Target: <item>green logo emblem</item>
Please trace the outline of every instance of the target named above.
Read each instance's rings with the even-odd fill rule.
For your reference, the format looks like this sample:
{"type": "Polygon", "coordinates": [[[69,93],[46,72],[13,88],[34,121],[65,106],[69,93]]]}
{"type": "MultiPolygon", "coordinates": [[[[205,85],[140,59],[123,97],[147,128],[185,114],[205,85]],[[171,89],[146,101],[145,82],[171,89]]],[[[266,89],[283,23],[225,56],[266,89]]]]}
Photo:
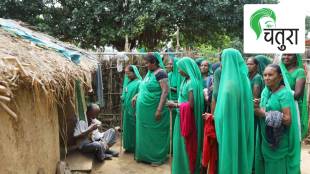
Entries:
{"type": "Polygon", "coordinates": [[[259,38],[261,34],[263,29],[272,28],[274,28],[276,23],[276,15],[273,10],[272,10],[268,8],[261,8],[251,15],[250,21],[250,25],[253,30],[255,33],[257,37],[256,40],[259,39],[259,38]]]}

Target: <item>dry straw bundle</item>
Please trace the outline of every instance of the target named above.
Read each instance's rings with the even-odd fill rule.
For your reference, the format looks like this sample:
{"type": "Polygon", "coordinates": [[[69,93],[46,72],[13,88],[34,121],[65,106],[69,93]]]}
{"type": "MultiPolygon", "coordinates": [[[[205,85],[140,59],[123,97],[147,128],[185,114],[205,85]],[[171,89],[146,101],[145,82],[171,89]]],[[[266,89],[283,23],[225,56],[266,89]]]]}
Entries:
{"type": "Polygon", "coordinates": [[[48,103],[56,102],[61,105],[63,103],[69,98],[74,104],[74,83],[76,79],[79,79],[87,89],[91,87],[91,71],[94,71],[97,63],[95,59],[85,53],[85,54],[79,49],[71,45],[60,42],[49,36],[33,31],[32,34],[39,38],[52,40],[53,42],[74,50],[82,54],[80,64],[78,65],[70,61],[54,50],[40,47],[5,30],[0,28],[0,106],[14,118],[17,119],[17,115],[9,106],[16,96],[14,96],[14,91],[21,87],[34,91],[35,100],[39,100],[39,92],[42,91],[48,96],[49,101],[48,103]]]}

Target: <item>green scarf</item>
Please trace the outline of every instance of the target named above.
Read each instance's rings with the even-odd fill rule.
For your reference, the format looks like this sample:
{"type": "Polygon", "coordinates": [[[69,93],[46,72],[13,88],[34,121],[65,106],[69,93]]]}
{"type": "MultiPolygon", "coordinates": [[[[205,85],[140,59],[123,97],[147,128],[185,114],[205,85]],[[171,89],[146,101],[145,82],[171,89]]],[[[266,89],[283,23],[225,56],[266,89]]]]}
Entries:
{"type": "Polygon", "coordinates": [[[196,167],[195,174],[200,169],[201,161],[202,140],[203,135],[202,122],[202,115],[204,108],[204,102],[202,84],[202,78],[201,73],[198,66],[197,65],[194,60],[188,57],[185,57],[180,60],[179,60],[177,64],[178,68],[184,72],[190,77],[191,83],[190,85],[193,90],[194,102],[194,110],[195,120],[197,131],[197,141],[198,146],[197,153],[196,167]]]}
{"type": "Polygon", "coordinates": [[[159,63],[160,69],[161,67],[164,71],[165,70],[165,66],[163,62],[159,52],[154,52],[153,55],[155,56],[159,63]]]}
{"type": "MultiPolygon", "coordinates": [[[[308,113],[307,98],[308,94],[307,91],[307,86],[305,86],[303,94],[304,94],[302,98],[300,99],[298,104],[299,106],[300,119],[301,127],[301,136],[303,140],[307,135],[308,133],[308,122],[309,118],[308,113]]],[[[294,84],[296,83],[291,76],[290,72],[287,69],[285,65],[282,61],[282,59],[281,58],[280,66],[282,73],[284,81],[286,87],[290,89],[290,92],[292,89],[290,88],[290,84],[294,84]]],[[[304,69],[302,62],[302,56],[299,54],[297,54],[297,67],[300,68],[304,69]]]]}
{"type": "Polygon", "coordinates": [[[135,65],[131,65],[135,74],[136,78],[130,81],[127,75],[125,75],[124,79],[122,97],[121,95],[122,101],[122,111],[123,115],[122,120],[123,138],[123,142],[124,147],[127,151],[134,152],[135,150],[135,135],[136,131],[135,108],[131,106],[131,101],[133,97],[137,94],[139,90],[139,86],[142,79],[138,70],[136,66],[135,65]]]}
{"type": "Polygon", "coordinates": [[[178,69],[177,62],[181,59],[179,59],[175,57],[169,57],[173,62],[173,68],[171,72],[170,71],[168,75],[169,81],[169,86],[177,89],[177,91],[176,96],[172,95],[170,91],[169,98],[172,100],[177,100],[178,96],[179,90],[180,85],[184,78],[179,74],[178,69]]]}
{"type": "Polygon", "coordinates": [[[264,70],[265,69],[267,65],[271,64],[272,62],[267,56],[261,55],[257,55],[256,57],[255,55],[255,59],[259,62],[259,67],[258,71],[261,76],[263,76],[264,70]]]}
{"type": "Polygon", "coordinates": [[[170,61],[171,59],[173,63],[173,68],[171,72],[168,74],[170,74],[169,79],[169,85],[172,87],[176,87],[180,84],[179,79],[180,75],[178,71],[177,62],[180,60],[174,57],[175,58],[170,58],[169,56],[170,61]]]}
{"type": "MultiPolygon", "coordinates": [[[[123,98],[126,90],[125,90],[128,85],[130,81],[127,75],[125,75],[123,82],[123,89],[121,98],[123,98]]],[[[142,78],[139,72],[139,71],[135,65],[129,65],[132,67],[136,77],[138,80],[142,80],[142,78]]]]}
{"type": "Polygon", "coordinates": [[[222,55],[222,69],[220,83],[214,117],[215,121],[216,133],[219,146],[219,153],[218,174],[248,174],[252,172],[252,167],[254,155],[254,109],[250,84],[248,77],[248,71],[244,60],[241,54],[238,50],[231,48],[223,50],[222,55]]]}

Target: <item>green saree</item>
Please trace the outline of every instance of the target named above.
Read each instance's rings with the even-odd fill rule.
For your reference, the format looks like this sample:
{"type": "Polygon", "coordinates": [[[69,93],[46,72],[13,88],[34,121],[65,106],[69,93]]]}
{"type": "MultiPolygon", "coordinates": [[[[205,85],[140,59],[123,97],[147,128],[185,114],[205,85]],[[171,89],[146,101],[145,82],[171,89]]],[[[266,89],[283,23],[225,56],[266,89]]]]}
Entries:
{"type": "MultiPolygon", "coordinates": [[[[179,73],[178,70],[177,63],[179,60],[179,59],[173,56],[174,57],[169,56],[170,60],[174,61],[173,62],[173,69],[172,71],[168,73],[169,87],[170,89],[173,88],[177,89],[176,93],[175,91],[169,90],[169,95],[168,99],[170,100],[177,101],[178,99],[178,94],[181,82],[183,78],[182,77],[179,73]]],[[[176,109],[172,109],[172,130],[174,127],[175,119],[177,114],[177,110],[176,109]]],[[[173,138],[174,131],[172,132],[172,136],[173,138]]]]}
{"type": "MultiPolygon", "coordinates": [[[[181,81],[182,81],[182,77],[179,73],[178,70],[177,63],[179,60],[178,58],[174,57],[169,57],[173,62],[173,69],[172,71],[168,73],[169,87],[175,88],[178,89],[180,85],[181,81]]],[[[169,96],[169,100],[177,100],[178,98],[178,90],[177,91],[177,92],[170,91],[169,96]]]]}
{"type": "Polygon", "coordinates": [[[254,86],[258,86],[262,92],[262,90],[263,90],[265,86],[262,76],[258,73],[251,79],[250,77],[250,83],[252,91],[254,87],[254,86]]]}
{"type": "Polygon", "coordinates": [[[254,115],[252,94],[248,77],[248,72],[247,67],[239,51],[231,48],[223,50],[222,55],[222,69],[216,106],[214,116],[216,132],[219,148],[219,153],[218,174],[250,174],[252,171],[254,152],[254,115]]]}
{"type": "MultiPolygon", "coordinates": [[[[161,164],[166,161],[169,149],[169,113],[168,108],[164,105],[162,112],[161,119],[158,121],[155,120],[155,113],[159,104],[162,91],[160,85],[155,76],[153,72],[149,71],[148,72],[143,80],[140,84],[138,96],[136,103],[136,144],[135,159],[138,161],[142,161],[154,164],[161,164]]],[[[162,61],[159,54],[155,54],[156,58],[159,60],[161,68],[164,68],[162,61]]]]}
{"type": "MultiPolygon", "coordinates": [[[[286,68],[286,67],[282,61],[282,59],[280,65],[283,76],[286,83],[290,88],[290,89],[294,91],[295,89],[295,85],[297,80],[302,79],[306,79],[305,75],[305,71],[304,71],[302,62],[302,58],[300,54],[297,54],[297,67],[293,72],[289,72],[286,68]]],[[[303,95],[297,100],[298,106],[301,130],[301,138],[303,139],[307,136],[308,130],[308,123],[309,119],[307,101],[307,89],[305,85],[303,95]]]]}
{"type": "Polygon", "coordinates": [[[130,81],[126,74],[124,78],[123,89],[121,99],[122,99],[123,117],[122,127],[123,131],[123,146],[126,151],[130,152],[134,152],[135,150],[135,135],[136,129],[135,108],[132,107],[131,102],[132,98],[137,94],[139,90],[139,86],[142,79],[138,70],[136,66],[135,65],[131,65],[134,71],[136,77],[137,78],[131,81],[130,81]]]}
{"type": "Polygon", "coordinates": [[[294,99],[290,91],[289,87],[283,88],[273,93],[269,89],[268,87],[265,87],[262,94],[260,106],[261,108],[265,108],[265,112],[272,111],[278,111],[282,112],[282,108],[290,108],[291,114],[291,126],[286,126],[280,140],[278,147],[275,149],[271,148],[267,140],[266,131],[266,127],[265,118],[259,118],[259,124],[256,139],[255,162],[255,173],[262,174],[300,174],[300,146],[298,124],[298,118],[294,101],[294,99]]]}
{"type": "MultiPolygon", "coordinates": [[[[188,80],[184,79],[181,84],[180,89],[178,100],[178,103],[188,102],[188,95],[191,90],[193,92],[194,100],[194,109],[195,121],[197,133],[197,150],[195,170],[194,174],[199,174],[200,172],[201,161],[202,139],[203,134],[202,133],[202,116],[204,104],[202,89],[202,83],[201,74],[199,69],[194,60],[190,58],[185,57],[180,60],[177,64],[179,69],[180,69],[191,77],[188,80]]],[[[175,122],[174,128],[173,147],[172,174],[190,174],[190,169],[188,155],[186,150],[185,139],[181,134],[180,121],[180,114],[178,109],[177,116],[175,122]]]]}

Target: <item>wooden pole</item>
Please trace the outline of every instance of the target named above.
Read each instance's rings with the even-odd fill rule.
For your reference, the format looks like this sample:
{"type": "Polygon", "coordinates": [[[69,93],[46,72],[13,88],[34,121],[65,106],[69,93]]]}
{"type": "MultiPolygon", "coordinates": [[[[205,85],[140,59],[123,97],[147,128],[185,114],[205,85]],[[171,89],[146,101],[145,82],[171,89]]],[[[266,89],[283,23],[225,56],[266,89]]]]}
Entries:
{"type": "Polygon", "coordinates": [[[179,35],[179,27],[177,27],[176,38],[176,43],[177,41],[176,48],[176,52],[177,50],[177,53],[180,48],[179,35]]]}
{"type": "Polygon", "coordinates": [[[128,35],[126,33],[125,40],[125,46],[124,50],[127,52],[129,51],[129,46],[128,35]]]}
{"type": "Polygon", "coordinates": [[[119,154],[121,154],[122,150],[122,149],[123,141],[122,143],[123,137],[123,120],[122,122],[123,116],[122,112],[122,108],[121,106],[120,113],[120,147],[119,154]]]}
{"type": "Polygon", "coordinates": [[[172,117],[173,117],[172,113],[172,109],[169,108],[170,116],[170,140],[169,155],[169,159],[170,169],[172,173],[172,119],[173,121],[172,117]]]}

